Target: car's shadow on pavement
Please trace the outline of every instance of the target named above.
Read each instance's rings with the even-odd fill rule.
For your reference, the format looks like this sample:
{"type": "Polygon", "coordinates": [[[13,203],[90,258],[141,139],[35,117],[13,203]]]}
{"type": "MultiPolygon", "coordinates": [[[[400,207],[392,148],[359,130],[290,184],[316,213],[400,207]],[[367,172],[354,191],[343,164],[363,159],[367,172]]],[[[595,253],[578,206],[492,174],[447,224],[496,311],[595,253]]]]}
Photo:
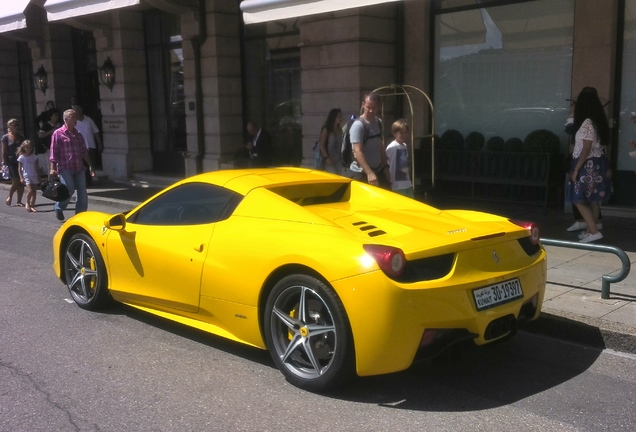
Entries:
{"type": "Polygon", "coordinates": [[[118,303],[114,303],[111,307],[100,311],[100,313],[107,314],[124,315],[130,318],[162,330],[210,347],[238,357],[244,358],[262,365],[276,369],[269,352],[261,349],[230,340],[226,338],[216,335],[148,313],[130,306],[118,303]]]}
{"type": "Polygon", "coordinates": [[[483,410],[508,405],[538,394],[572,379],[584,372],[597,360],[601,351],[527,333],[521,332],[514,338],[504,343],[481,347],[470,345],[455,349],[435,359],[413,365],[410,369],[399,373],[374,377],[362,378],[330,395],[336,398],[374,404],[400,409],[443,412],[483,410]]]}
{"type": "MultiPolygon", "coordinates": [[[[500,407],[531,397],[570,380],[587,370],[599,357],[601,350],[520,331],[514,338],[506,342],[480,347],[469,344],[455,347],[434,359],[415,364],[406,371],[373,377],[360,377],[343,386],[319,396],[378,405],[399,409],[438,412],[471,411],[500,407]]],[[[179,336],[275,370],[276,367],[267,351],[245,345],[193,328],[161,318],[125,305],[117,305],[102,313],[123,315],[179,336]]],[[[281,373],[280,378],[281,386],[287,385],[281,373]]]]}

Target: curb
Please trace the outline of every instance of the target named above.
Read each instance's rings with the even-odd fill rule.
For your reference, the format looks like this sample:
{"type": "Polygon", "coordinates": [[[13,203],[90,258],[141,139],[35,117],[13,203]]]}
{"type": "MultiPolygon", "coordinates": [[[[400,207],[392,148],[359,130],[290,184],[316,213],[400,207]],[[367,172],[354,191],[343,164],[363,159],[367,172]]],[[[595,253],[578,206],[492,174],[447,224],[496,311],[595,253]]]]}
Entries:
{"type": "Polygon", "coordinates": [[[130,210],[139,205],[140,203],[136,201],[130,201],[126,200],[109,198],[93,196],[89,193],[88,196],[88,203],[103,205],[116,208],[122,210],[130,210]]]}
{"type": "MultiPolygon", "coordinates": [[[[117,208],[121,210],[130,210],[139,205],[140,203],[139,201],[135,201],[95,196],[89,192],[88,195],[88,204],[93,203],[117,208]]],[[[10,184],[4,182],[0,184],[0,190],[6,191],[10,191],[10,184]]],[[[41,197],[41,192],[38,191],[39,196],[41,197]]]]}
{"type": "Polygon", "coordinates": [[[520,324],[520,330],[527,332],[564,340],[574,343],[601,349],[609,349],[626,353],[636,354],[636,328],[632,328],[626,325],[619,325],[597,319],[561,312],[556,313],[549,309],[544,309],[537,320],[520,324]]]}

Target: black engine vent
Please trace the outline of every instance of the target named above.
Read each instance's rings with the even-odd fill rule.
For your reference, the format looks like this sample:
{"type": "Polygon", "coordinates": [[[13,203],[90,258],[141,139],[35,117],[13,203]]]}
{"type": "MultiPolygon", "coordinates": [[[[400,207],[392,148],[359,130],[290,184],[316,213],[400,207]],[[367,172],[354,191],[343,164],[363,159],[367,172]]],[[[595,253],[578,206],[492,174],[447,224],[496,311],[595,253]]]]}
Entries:
{"type": "Polygon", "coordinates": [[[357,221],[359,222],[355,222],[351,225],[358,228],[361,232],[366,232],[369,237],[375,237],[380,236],[386,234],[386,232],[380,229],[379,229],[375,226],[364,221],[357,221]]]}

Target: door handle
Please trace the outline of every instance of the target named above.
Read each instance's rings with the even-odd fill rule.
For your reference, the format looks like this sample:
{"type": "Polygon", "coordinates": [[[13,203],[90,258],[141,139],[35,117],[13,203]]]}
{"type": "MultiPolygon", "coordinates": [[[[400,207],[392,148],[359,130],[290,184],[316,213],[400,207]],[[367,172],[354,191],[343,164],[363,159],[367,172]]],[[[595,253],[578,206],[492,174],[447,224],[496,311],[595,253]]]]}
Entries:
{"type": "Polygon", "coordinates": [[[196,245],[193,247],[195,251],[200,252],[202,252],[204,248],[204,244],[198,244],[200,245],[196,245]]]}

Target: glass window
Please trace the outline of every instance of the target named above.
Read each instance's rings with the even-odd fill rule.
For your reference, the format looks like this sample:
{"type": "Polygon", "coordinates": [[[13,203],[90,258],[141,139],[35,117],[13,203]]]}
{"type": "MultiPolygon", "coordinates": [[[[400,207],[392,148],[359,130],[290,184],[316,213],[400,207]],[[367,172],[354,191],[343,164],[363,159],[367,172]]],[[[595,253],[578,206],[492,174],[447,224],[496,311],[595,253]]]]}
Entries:
{"type": "Polygon", "coordinates": [[[62,106],[59,112],[63,112],[68,103],[70,105],[76,103],[82,107],[84,114],[92,118],[96,123],[101,132],[102,128],[101,121],[101,114],[99,111],[99,101],[100,95],[96,46],[93,32],[71,28],[75,74],[75,85],[74,92],[75,101],[64,101],[58,105],[62,106]]]}
{"type": "Polygon", "coordinates": [[[544,0],[483,7],[488,2],[461,1],[438,2],[435,20],[435,73],[434,94],[437,131],[439,135],[450,129],[458,130],[465,138],[472,132],[482,133],[486,140],[497,135],[505,140],[513,138],[524,140],[529,133],[538,129],[549,129],[560,138],[562,152],[567,152],[567,136],[563,129],[568,116],[571,82],[574,6],[574,0],[544,0]]]}
{"type": "Polygon", "coordinates": [[[149,101],[153,158],[153,167],[155,171],[167,172],[176,170],[180,173],[185,166],[181,163],[174,163],[177,159],[177,153],[186,150],[187,144],[185,103],[182,41],[179,17],[156,10],[144,13],[144,19],[146,46],[149,101]]]}
{"type": "Polygon", "coordinates": [[[245,90],[246,121],[255,121],[271,133],[274,149],[274,165],[299,165],[302,161],[302,119],[301,94],[300,41],[297,19],[292,19],[245,26],[244,82],[245,90]]]}
{"type": "Polygon", "coordinates": [[[631,152],[636,152],[636,125],[631,120],[632,116],[636,117],[636,78],[636,2],[632,1],[625,1],[625,9],[624,34],[622,60],[622,81],[619,126],[620,124],[617,159],[617,170],[636,171],[636,154],[631,152]]]}
{"type": "Polygon", "coordinates": [[[206,224],[217,222],[228,218],[241,200],[241,196],[229,190],[214,185],[203,183],[189,183],[177,187],[166,192],[147,204],[131,216],[130,222],[143,225],[161,225],[168,226],[206,224]]]}
{"type": "MultiPolygon", "coordinates": [[[[81,106],[84,114],[92,119],[95,123],[100,132],[100,138],[103,130],[101,109],[96,46],[94,37],[92,31],[81,30],[73,28],[71,30],[73,50],[75,77],[73,95],[70,101],[58,101],[58,107],[60,114],[68,107],[72,105],[77,104],[81,106]]],[[[97,152],[95,155],[96,160],[93,161],[98,168],[102,167],[101,153],[97,152]]],[[[62,123],[62,115],[60,115],[60,120],[62,123]]]]}
{"type": "Polygon", "coordinates": [[[325,183],[303,184],[270,188],[271,191],[299,205],[304,206],[341,202],[345,202],[349,200],[350,195],[349,182],[339,182],[335,183],[325,183]]]}

